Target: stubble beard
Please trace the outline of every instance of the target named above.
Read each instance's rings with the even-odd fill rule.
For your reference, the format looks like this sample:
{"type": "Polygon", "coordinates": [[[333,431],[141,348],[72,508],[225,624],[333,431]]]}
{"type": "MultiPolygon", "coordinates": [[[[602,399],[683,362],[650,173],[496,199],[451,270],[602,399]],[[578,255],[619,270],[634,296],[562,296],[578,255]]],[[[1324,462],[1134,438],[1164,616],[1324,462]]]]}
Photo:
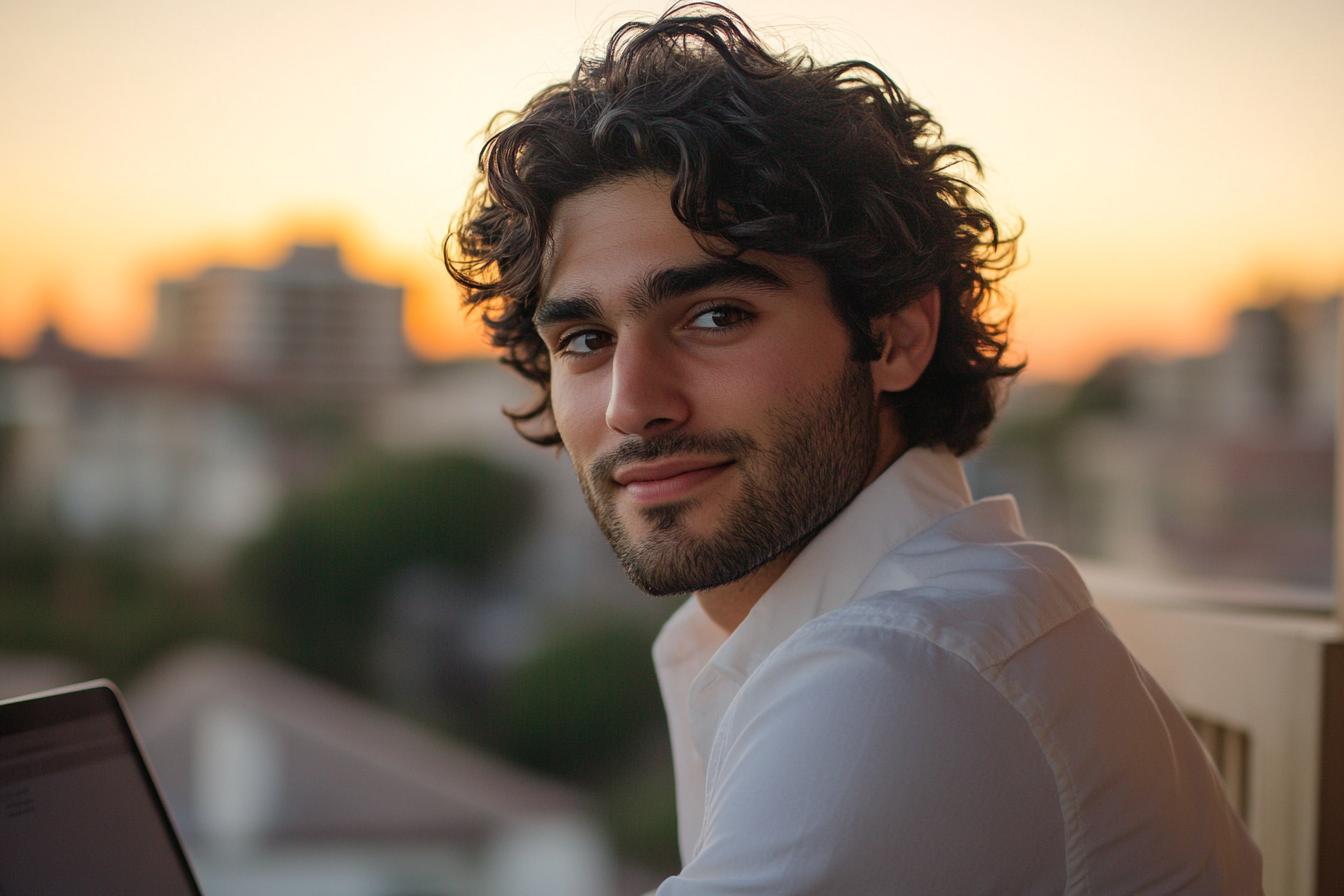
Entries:
{"type": "Polygon", "coordinates": [[[878,443],[878,422],[870,369],[865,363],[849,362],[838,378],[771,415],[771,444],[763,446],[747,434],[732,430],[703,434],[673,433],[648,439],[633,437],[577,472],[581,487],[598,524],[634,584],[651,595],[681,594],[718,587],[738,580],[801,543],[825,526],[861,489],[875,461],[878,443]],[[690,533],[684,517],[699,504],[693,499],[639,510],[649,529],[643,536],[633,536],[618,515],[614,499],[619,489],[610,476],[621,465],[681,454],[700,454],[733,459],[740,482],[739,493],[725,509],[722,520],[708,536],[690,533]]]}

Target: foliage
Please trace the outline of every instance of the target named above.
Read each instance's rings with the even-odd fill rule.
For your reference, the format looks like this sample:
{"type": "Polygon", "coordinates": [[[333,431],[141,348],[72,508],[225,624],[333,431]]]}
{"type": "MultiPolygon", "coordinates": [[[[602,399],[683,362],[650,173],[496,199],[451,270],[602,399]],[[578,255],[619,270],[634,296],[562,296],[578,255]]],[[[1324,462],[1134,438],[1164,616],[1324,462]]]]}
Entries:
{"type": "Polygon", "coordinates": [[[494,730],[497,744],[509,757],[546,773],[577,781],[591,780],[637,750],[650,725],[662,722],[663,708],[649,653],[650,637],[632,625],[614,623],[566,632],[508,676],[496,705],[494,730]]]}
{"type": "Polygon", "coordinates": [[[366,685],[365,663],[385,587],[397,572],[415,564],[438,564],[468,574],[483,574],[515,544],[530,517],[535,495],[527,479],[466,453],[445,453],[407,459],[378,457],[359,463],[331,489],[299,496],[283,508],[273,525],[242,553],[239,568],[241,587],[254,598],[275,629],[277,652],[299,665],[354,687],[366,685]]]}
{"type": "Polygon", "coordinates": [[[654,873],[670,876],[680,870],[674,781],[671,757],[666,742],[667,734],[665,726],[658,726],[656,734],[663,739],[663,749],[639,756],[607,781],[600,792],[601,807],[617,853],[654,873]]]}
{"type": "Polygon", "coordinates": [[[1134,410],[1134,380],[1144,361],[1139,355],[1123,355],[1108,360],[1078,385],[1071,399],[1063,410],[1063,416],[1070,420],[1091,416],[1123,417],[1134,410]]]}
{"type": "Polygon", "coordinates": [[[166,649],[185,640],[214,637],[252,638],[256,631],[243,615],[193,594],[188,585],[164,569],[146,562],[132,546],[124,544],[83,545],[41,532],[0,531],[0,650],[18,653],[50,653],[74,659],[90,676],[104,676],[123,683],[166,649]]]}
{"type": "Polygon", "coordinates": [[[507,677],[493,711],[492,745],[510,759],[596,791],[618,852],[652,870],[674,874],[678,867],[675,808],[665,716],[650,654],[653,632],[638,624],[617,620],[560,629],[541,650],[507,677]]]}
{"type": "MultiPolygon", "coordinates": [[[[526,527],[535,499],[532,483],[469,454],[448,454],[406,459],[368,458],[327,490],[300,495],[284,507],[271,527],[244,550],[235,569],[234,594],[217,594],[149,562],[131,542],[87,545],[43,533],[0,531],[0,650],[54,653],[77,660],[88,673],[126,681],[165,651],[188,640],[223,637],[258,644],[291,661],[347,684],[365,686],[363,665],[390,581],[409,567],[437,564],[467,578],[485,576],[504,559],[526,527]]],[[[478,712],[456,714],[473,724],[453,732],[533,769],[574,783],[593,793],[620,855],[656,872],[673,873],[678,868],[674,800],[666,726],[651,658],[652,620],[588,619],[556,625],[537,653],[486,687],[478,712]]]]}

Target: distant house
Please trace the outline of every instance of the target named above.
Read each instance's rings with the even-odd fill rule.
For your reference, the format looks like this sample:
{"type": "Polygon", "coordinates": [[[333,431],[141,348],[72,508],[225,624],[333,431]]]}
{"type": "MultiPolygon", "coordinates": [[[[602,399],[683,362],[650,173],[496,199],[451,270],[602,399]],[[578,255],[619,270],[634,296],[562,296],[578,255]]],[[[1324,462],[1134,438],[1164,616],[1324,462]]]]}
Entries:
{"type": "Polygon", "coordinates": [[[87,540],[128,537],[154,550],[156,556],[189,568],[219,564],[237,542],[268,521],[281,497],[284,484],[271,437],[255,400],[242,388],[216,379],[188,377],[136,361],[96,357],[65,345],[50,328],[29,357],[10,366],[0,380],[0,427],[9,427],[8,447],[0,461],[0,494],[21,526],[65,532],[87,540]]]}
{"type": "Polygon", "coordinates": [[[610,892],[612,868],[606,844],[581,794],[436,735],[398,716],[254,654],[226,647],[195,647],[171,655],[139,680],[128,696],[134,719],[206,891],[213,896],[594,896],[610,892]]]}

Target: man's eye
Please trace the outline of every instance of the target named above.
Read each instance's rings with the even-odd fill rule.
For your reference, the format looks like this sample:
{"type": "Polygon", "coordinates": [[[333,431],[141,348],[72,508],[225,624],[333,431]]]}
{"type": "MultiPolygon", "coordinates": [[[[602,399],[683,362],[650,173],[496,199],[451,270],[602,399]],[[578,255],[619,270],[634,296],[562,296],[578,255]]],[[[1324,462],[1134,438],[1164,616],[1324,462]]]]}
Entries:
{"type": "Polygon", "coordinates": [[[610,345],[611,341],[610,335],[599,331],[580,331],[580,332],[567,336],[557,346],[558,351],[574,355],[583,355],[595,352],[610,345]]]}
{"type": "Polygon", "coordinates": [[[721,329],[731,327],[747,320],[749,316],[748,312],[733,306],[723,306],[705,310],[694,318],[689,325],[693,328],[708,329],[721,329]]]}

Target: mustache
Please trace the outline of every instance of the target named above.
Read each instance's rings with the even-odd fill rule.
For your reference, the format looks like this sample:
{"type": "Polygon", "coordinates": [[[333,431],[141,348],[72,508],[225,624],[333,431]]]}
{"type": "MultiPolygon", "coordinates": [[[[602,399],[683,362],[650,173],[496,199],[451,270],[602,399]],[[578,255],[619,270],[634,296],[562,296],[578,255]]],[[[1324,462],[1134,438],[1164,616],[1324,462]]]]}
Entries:
{"type": "Polygon", "coordinates": [[[756,441],[745,434],[732,430],[726,430],[721,432],[701,434],[677,433],[645,438],[631,436],[623,441],[611,452],[593,461],[588,467],[591,482],[609,481],[617,468],[631,463],[652,461],[675,455],[692,454],[727,455],[736,459],[756,450],[756,441]]]}

